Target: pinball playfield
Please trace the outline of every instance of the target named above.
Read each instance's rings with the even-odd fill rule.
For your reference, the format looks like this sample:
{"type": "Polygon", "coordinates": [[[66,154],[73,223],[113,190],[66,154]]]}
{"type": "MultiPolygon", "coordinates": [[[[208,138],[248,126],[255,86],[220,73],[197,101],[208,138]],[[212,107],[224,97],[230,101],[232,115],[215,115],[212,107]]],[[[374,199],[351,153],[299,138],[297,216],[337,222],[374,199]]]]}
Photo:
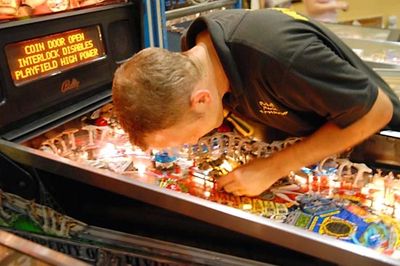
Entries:
{"type": "Polygon", "coordinates": [[[233,210],[249,214],[255,217],[289,225],[304,230],[370,249],[382,256],[400,260],[400,180],[396,173],[377,169],[373,169],[362,163],[354,163],[342,156],[328,158],[313,166],[305,166],[298,172],[292,172],[258,197],[235,196],[218,189],[215,182],[220,176],[226,174],[241,165],[256,158],[265,157],[302,139],[290,139],[279,142],[266,143],[244,137],[224,127],[224,132],[215,132],[201,139],[197,145],[189,145],[160,151],[154,150],[146,153],[130,145],[127,136],[119,126],[113,114],[112,103],[98,109],[30,140],[22,144],[42,151],[52,156],[63,157],[80,164],[115,173],[143,183],[176,193],[193,196],[197,198],[227,206],[233,210]]]}

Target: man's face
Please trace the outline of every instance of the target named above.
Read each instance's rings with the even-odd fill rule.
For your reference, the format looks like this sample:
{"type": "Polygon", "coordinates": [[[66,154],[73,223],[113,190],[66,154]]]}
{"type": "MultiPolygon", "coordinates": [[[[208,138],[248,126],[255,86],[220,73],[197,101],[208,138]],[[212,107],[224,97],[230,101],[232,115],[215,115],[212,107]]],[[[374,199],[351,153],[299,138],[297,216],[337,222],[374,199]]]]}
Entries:
{"type": "Polygon", "coordinates": [[[223,108],[222,99],[219,95],[216,87],[209,85],[210,81],[206,78],[203,78],[196,86],[192,94],[190,111],[199,114],[199,119],[194,119],[188,115],[185,116],[182,121],[175,125],[166,129],[161,130],[146,136],[145,141],[149,147],[158,149],[181,146],[184,144],[196,144],[200,138],[221,125],[223,121],[223,108]],[[208,89],[202,89],[204,88],[210,88],[208,89]]]}
{"type": "Polygon", "coordinates": [[[174,147],[181,146],[184,144],[196,144],[200,138],[207,134],[216,127],[215,124],[210,121],[204,121],[207,119],[201,118],[190,122],[184,123],[180,123],[179,125],[175,125],[171,127],[157,132],[149,135],[145,138],[146,142],[150,148],[161,149],[170,147],[174,147]]]}

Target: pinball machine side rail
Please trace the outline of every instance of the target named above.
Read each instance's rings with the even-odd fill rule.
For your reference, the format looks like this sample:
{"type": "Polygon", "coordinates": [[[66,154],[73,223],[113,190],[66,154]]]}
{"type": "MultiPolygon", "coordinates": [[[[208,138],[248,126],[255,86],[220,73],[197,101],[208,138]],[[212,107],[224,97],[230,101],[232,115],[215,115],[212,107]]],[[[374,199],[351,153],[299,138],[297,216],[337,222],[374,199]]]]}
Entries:
{"type": "Polygon", "coordinates": [[[90,265],[84,262],[48,248],[35,243],[5,231],[0,230],[0,247],[4,246],[9,248],[20,253],[36,259],[41,262],[37,264],[33,261],[24,260],[21,256],[14,256],[15,261],[10,261],[6,258],[0,259],[0,265],[2,262],[8,265],[22,265],[18,263],[24,264],[24,261],[28,266],[29,262],[33,265],[53,265],[68,266],[72,265],[77,266],[86,266],[90,265]]]}

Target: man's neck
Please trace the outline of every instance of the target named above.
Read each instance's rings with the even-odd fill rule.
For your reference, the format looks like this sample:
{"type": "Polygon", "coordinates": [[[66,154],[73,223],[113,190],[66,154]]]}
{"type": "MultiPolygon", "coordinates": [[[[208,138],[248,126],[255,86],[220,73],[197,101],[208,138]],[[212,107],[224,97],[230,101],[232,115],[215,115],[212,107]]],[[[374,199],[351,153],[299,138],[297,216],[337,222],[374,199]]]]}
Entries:
{"type": "Polygon", "coordinates": [[[204,52],[205,58],[201,62],[205,64],[206,70],[212,79],[212,81],[216,86],[221,97],[227,92],[229,91],[229,81],[226,75],[223,67],[219,58],[212,42],[210,34],[206,30],[197,35],[196,42],[196,46],[204,52]]]}

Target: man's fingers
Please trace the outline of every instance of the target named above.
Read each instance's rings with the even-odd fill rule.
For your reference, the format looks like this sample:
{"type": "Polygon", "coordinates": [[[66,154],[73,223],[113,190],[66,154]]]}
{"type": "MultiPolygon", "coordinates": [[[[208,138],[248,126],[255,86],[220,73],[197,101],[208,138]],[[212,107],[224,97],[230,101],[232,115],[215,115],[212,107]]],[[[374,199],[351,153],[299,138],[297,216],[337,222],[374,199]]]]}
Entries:
{"type": "Polygon", "coordinates": [[[224,186],[224,190],[227,192],[232,193],[241,191],[241,186],[239,186],[236,182],[232,182],[224,186]]]}
{"type": "Polygon", "coordinates": [[[230,174],[227,174],[227,175],[219,177],[217,180],[217,184],[220,189],[224,187],[228,184],[234,181],[233,178],[234,177],[230,174]]]}
{"type": "Polygon", "coordinates": [[[236,196],[241,196],[245,195],[245,193],[241,185],[237,182],[235,182],[235,178],[233,174],[230,173],[230,174],[220,177],[217,181],[217,185],[218,189],[224,189],[226,192],[231,193],[236,196]]]}
{"type": "Polygon", "coordinates": [[[238,191],[235,191],[231,193],[236,196],[242,196],[246,194],[241,190],[238,191]]]}

